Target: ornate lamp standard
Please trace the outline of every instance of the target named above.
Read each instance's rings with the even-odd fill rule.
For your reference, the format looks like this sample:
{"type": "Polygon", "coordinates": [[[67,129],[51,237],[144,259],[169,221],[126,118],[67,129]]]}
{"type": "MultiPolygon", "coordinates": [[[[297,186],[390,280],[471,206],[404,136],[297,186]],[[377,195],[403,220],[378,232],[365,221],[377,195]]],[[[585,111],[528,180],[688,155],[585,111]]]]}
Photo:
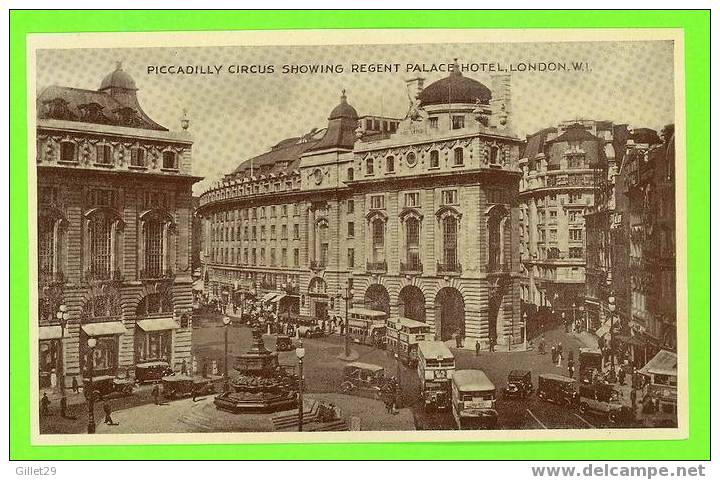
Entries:
{"type": "Polygon", "coordinates": [[[89,391],[85,392],[87,398],[88,408],[88,428],[87,426],[88,433],[95,433],[94,405],[95,395],[93,384],[94,366],[94,350],[96,346],[96,340],[93,336],[87,339],[87,345],[89,348],[89,356],[87,369],[88,373],[88,383],[89,391]]]}
{"type": "Polygon", "coordinates": [[[56,367],[59,392],[61,397],[60,400],[61,417],[65,418],[67,410],[67,400],[65,392],[64,358],[64,332],[69,318],[69,314],[67,311],[67,307],[65,304],[61,304],[56,315],[60,322],[61,330],[61,336],[59,340],[59,345],[57,355],[57,363],[56,367]]]}
{"type": "Polygon", "coordinates": [[[568,331],[568,329],[567,324],[565,319],[566,315],[567,314],[563,311],[561,314],[561,320],[562,321],[566,334],[568,331]]]}
{"type": "Polygon", "coordinates": [[[344,300],[345,304],[344,335],[344,358],[349,360],[350,354],[350,347],[349,324],[348,314],[349,306],[349,302],[352,298],[352,290],[348,281],[348,283],[345,288],[345,292],[336,294],[336,298],[344,300]]]}
{"type": "Polygon", "coordinates": [[[224,326],[224,392],[229,390],[228,362],[228,328],[231,323],[230,317],[226,315],[222,319],[224,326]]]}
{"type": "Polygon", "coordinates": [[[574,301],[572,304],[572,330],[574,331],[575,326],[576,322],[576,304],[574,301]]]}
{"type": "Polygon", "coordinates": [[[396,375],[395,403],[395,409],[399,409],[400,402],[401,388],[401,376],[402,374],[400,357],[398,352],[394,352],[394,356],[396,360],[396,366],[397,370],[396,375]]]}
{"type": "Polygon", "coordinates": [[[610,350],[611,368],[611,372],[615,373],[615,363],[614,340],[613,336],[615,314],[616,306],[615,302],[615,298],[613,292],[611,291],[608,298],[608,309],[610,313],[610,328],[609,332],[610,336],[610,350]]]}
{"type": "Polygon", "coordinates": [[[523,351],[527,351],[527,319],[528,317],[527,312],[524,312],[522,318],[523,322],[522,326],[523,332],[523,351]]]}
{"type": "Polygon", "coordinates": [[[303,364],[303,359],[305,355],[305,350],[303,347],[302,339],[298,346],[295,350],[296,355],[298,359],[299,378],[298,389],[298,431],[303,431],[303,416],[304,410],[303,393],[304,387],[303,364]]]}

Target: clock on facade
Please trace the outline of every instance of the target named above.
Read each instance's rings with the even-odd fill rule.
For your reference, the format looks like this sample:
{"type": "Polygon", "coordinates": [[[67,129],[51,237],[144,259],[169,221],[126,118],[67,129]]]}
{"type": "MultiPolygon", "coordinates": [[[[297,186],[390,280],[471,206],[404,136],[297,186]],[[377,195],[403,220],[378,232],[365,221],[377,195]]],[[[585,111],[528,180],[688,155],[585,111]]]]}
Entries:
{"type": "Polygon", "coordinates": [[[415,153],[413,152],[409,152],[406,156],[406,161],[408,165],[408,166],[413,167],[417,163],[417,159],[415,153]]]}

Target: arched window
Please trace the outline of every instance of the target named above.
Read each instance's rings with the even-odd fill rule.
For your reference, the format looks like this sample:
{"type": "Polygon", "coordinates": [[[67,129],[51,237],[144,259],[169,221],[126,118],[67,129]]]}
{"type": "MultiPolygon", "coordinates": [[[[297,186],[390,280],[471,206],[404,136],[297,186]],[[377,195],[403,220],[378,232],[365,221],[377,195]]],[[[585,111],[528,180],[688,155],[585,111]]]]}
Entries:
{"type": "Polygon", "coordinates": [[[488,253],[488,270],[492,272],[495,271],[504,270],[508,265],[510,259],[507,254],[509,245],[510,234],[507,220],[509,217],[509,210],[497,204],[488,211],[489,218],[487,223],[488,233],[488,243],[487,247],[488,253]]]}
{"type": "Polygon", "coordinates": [[[94,216],[89,222],[88,230],[89,234],[89,268],[91,277],[97,279],[109,279],[114,269],[114,242],[113,236],[115,223],[115,219],[105,213],[101,212],[94,216]]]}
{"type": "Polygon", "coordinates": [[[328,227],[328,223],[325,221],[321,221],[318,225],[318,236],[317,234],[319,249],[319,261],[322,266],[327,266],[329,261],[329,248],[328,227]]]}
{"type": "Polygon", "coordinates": [[[172,275],[170,248],[171,243],[170,239],[174,228],[173,218],[162,210],[151,210],[141,215],[141,219],[139,236],[141,240],[139,245],[140,269],[140,277],[145,279],[164,278],[172,275]]]}
{"type": "Polygon", "coordinates": [[[354,169],[351,167],[347,169],[347,181],[353,181],[354,179],[354,169]]]}
{"type": "Polygon", "coordinates": [[[454,270],[457,264],[457,219],[453,216],[447,216],[442,221],[443,245],[443,260],[447,268],[454,270]]]}
{"type": "Polygon", "coordinates": [[[385,260],[384,252],[385,240],[385,224],[383,220],[379,218],[372,221],[372,248],[373,260],[376,264],[385,260]]]}
{"type": "Polygon", "coordinates": [[[459,166],[464,164],[464,151],[462,147],[458,147],[454,149],[454,164],[455,166],[459,166]]]}
{"type": "Polygon", "coordinates": [[[163,259],[164,255],[163,234],[164,224],[156,220],[153,220],[146,223],[144,232],[145,234],[145,267],[149,276],[156,278],[161,276],[163,272],[163,259]]]}

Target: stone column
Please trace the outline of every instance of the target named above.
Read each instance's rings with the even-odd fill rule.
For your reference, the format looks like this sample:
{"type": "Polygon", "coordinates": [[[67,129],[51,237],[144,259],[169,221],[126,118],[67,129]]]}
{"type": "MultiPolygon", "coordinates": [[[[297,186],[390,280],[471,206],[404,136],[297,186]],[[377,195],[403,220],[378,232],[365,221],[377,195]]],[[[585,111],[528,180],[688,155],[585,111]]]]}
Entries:
{"type": "Polygon", "coordinates": [[[316,242],[315,237],[315,213],[311,205],[308,209],[308,254],[309,262],[315,261],[315,246],[316,242]]]}

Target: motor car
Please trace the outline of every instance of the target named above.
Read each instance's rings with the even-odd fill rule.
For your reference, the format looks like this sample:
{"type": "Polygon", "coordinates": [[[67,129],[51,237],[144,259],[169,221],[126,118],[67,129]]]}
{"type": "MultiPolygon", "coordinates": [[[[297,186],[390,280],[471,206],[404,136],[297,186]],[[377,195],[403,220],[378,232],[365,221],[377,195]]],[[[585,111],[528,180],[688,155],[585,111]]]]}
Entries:
{"type": "Polygon", "coordinates": [[[503,391],[504,397],[515,397],[524,399],[531,395],[534,389],[533,385],[531,372],[527,370],[512,370],[508,375],[507,382],[507,386],[503,391]]]}
{"type": "Polygon", "coordinates": [[[164,376],[162,382],[162,390],[163,396],[169,399],[184,398],[182,397],[209,395],[215,392],[214,378],[209,377],[180,375],[164,376]]]}
{"type": "Polygon", "coordinates": [[[555,374],[541,374],[538,378],[538,382],[537,395],[539,399],[573,408],[577,403],[578,394],[576,389],[577,383],[573,378],[555,374]]]}
{"type": "Polygon", "coordinates": [[[284,351],[289,351],[293,349],[293,344],[292,340],[289,336],[285,335],[278,335],[276,339],[276,343],[275,348],[277,352],[284,351]]]}
{"type": "Polygon", "coordinates": [[[623,405],[621,401],[622,393],[611,385],[600,383],[587,385],[580,385],[578,397],[578,406],[581,413],[590,413],[606,417],[610,422],[615,423],[625,422],[631,417],[631,409],[627,406],[623,405]]]}
{"type": "Polygon", "coordinates": [[[136,364],[135,369],[135,382],[139,384],[157,383],[161,382],[163,377],[175,374],[168,362],[162,361],[153,361],[151,362],[145,362],[136,364]]]}
{"type": "Polygon", "coordinates": [[[118,378],[113,375],[103,375],[99,376],[87,377],[83,379],[84,390],[86,397],[92,390],[97,398],[105,398],[113,396],[129,396],[133,394],[134,386],[131,380],[123,378],[118,378]]]}

